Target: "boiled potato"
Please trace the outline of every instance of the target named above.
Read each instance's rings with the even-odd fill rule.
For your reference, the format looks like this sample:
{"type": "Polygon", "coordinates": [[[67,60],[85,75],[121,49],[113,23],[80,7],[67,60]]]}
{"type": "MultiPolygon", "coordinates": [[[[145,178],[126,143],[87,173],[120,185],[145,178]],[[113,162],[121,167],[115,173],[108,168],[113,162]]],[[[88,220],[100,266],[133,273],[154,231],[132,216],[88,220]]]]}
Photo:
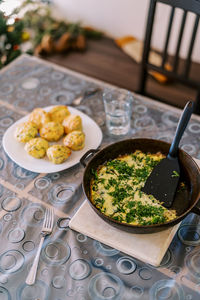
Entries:
{"type": "Polygon", "coordinates": [[[55,122],[49,122],[47,123],[46,123],[41,127],[39,132],[41,137],[45,139],[50,142],[57,141],[61,138],[64,132],[64,128],[61,123],[55,122]]]}
{"type": "Polygon", "coordinates": [[[26,143],[25,147],[25,151],[30,155],[36,158],[43,158],[46,154],[46,150],[48,149],[49,145],[49,143],[45,140],[43,138],[37,137],[32,139],[28,142],[26,143]]]}
{"type": "Polygon", "coordinates": [[[65,133],[67,134],[73,131],[78,130],[82,131],[82,121],[80,116],[78,115],[74,115],[72,114],[68,116],[64,119],[62,125],[63,123],[65,133]]]}
{"type": "Polygon", "coordinates": [[[29,117],[29,121],[33,122],[38,126],[36,127],[41,128],[45,123],[50,122],[50,117],[46,111],[45,111],[41,108],[37,108],[35,109],[31,112],[31,113],[29,117]]]}
{"type": "Polygon", "coordinates": [[[66,135],[63,141],[63,144],[73,150],[76,151],[83,149],[85,145],[85,134],[81,131],[80,131],[76,130],[78,131],[73,131],[66,135]]]}
{"type": "Polygon", "coordinates": [[[37,126],[32,122],[26,122],[18,125],[15,131],[14,136],[18,142],[25,143],[37,136],[38,132],[37,126]]]}
{"type": "Polygon", "coordinates": [[[71,154],[71,150],[69,148],[62,145],[54,145],[50,147],[49,147],[47,151],[47,155],[50,161],[55,164],[60,164],[64,162],[71,154]]]}
{"type": "Polygon", "coordinates": [[[62,123],[65,117],[66,117],[71,114],[70,113],[67,107],[68,106],[60,105],[53,107],[49,112],[49,114],[51,121],[58,122],[58,123],[62,123]]]}

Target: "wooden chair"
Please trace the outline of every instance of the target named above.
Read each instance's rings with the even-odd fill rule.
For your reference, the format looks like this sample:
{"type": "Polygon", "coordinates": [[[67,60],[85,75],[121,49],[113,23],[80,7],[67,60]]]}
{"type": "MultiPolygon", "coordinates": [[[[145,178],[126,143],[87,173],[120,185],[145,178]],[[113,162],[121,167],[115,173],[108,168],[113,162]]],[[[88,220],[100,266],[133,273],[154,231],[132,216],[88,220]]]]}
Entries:
{"type": "MultiPolygon", "coordinates": [[[[200,8],[200,0],[150,0],[150,4],[147,23],[146,27],[146,31],[144,43],[143,55],[139,88],[138,92],[143,95],[154,97],[146,92],[146,87],[148,72],[152,70],[164,75],[168,78],[187,86],[192,88],[196,90],[196,94],[195,107],[194,112],[200,115],[200,79],[197,81],[189,77],[191,62],[191,57],[196,36],[199,22],[200,8]],[[161,65],[155,65],[149,62],[149,55],[151,48],[151,40],[153,31],[154,19],[156,10],[158,3],[162,3],[171,6],[171,10],[165,39],[164,48],[162,52],[162,61],[161,65]],[[176,43],[176,47],[175,54],[172,59],[171,70],[165,68],[168,56],[168,48],[172,26],[174,19],[175,11],[177,8],[182,9],[183,13],[179,33],[178,39],[176,43]],[[195,14],[195,20],[192,31],[192,34],[190,38],[188,50],[186,59],[184,62],[184,67],[182,73],[178,72],[178,68],[180,57],[180,48],[182,44],[186,20],[188,12],[191,12],[195,14]]],[[[159,98],[159,101],[166,102],[166,99],[159,98]]]]}

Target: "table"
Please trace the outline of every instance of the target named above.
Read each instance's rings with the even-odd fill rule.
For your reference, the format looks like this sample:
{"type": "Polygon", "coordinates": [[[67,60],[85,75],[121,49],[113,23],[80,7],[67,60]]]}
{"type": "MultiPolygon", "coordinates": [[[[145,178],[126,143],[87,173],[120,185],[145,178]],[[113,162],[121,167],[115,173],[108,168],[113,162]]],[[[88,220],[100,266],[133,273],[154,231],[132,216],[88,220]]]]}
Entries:
{"type": "MultiPolygon", "coordinates": [[[[37,174],[23,169],[10,160],[4,152],[1,145],[0,160],[0,199],[1,203],[0,220],[0,299],[56,300],[73,299],[84,300],[145,299],[200,299],[200,222],[198,216],[191,214],[183,221],[160,266],[155,268],[87,237],[70,229],[68,225],[69,221],[84,200],[81,184],[83,170],[80,165],[58,173],[46,174],[37,174]],[[39,235],[45,209],[49,206],[55,206],[55,222],[53,234],[46,239],[42,251],[35,286],[26,286],[25,280],[31,265],[39,243],[39,235]]],[[[26,55],[22,55],[7,67],[0,72],[0,134],[1,140],[6,129],[18,119],[29,112],[35,107],[59,104],[73,105],[73,100],[85,90],[92,86],[99,86],[103,89],[111,86],[105,83],[26,55]]],[[[133,106],[132,127],[130,134],[126,137],[151,137],[171,142],[180,113],[178,109],[162,104],[135,94],[133,106]]],[[[104,134],[102,146],[117,140],[108,135],[105,128],[105,117],[101,96],[97,95],[84,102],[77,108],[89,115],[98,123],[104,134]]],[[[195,158],[200,159],[200,120],[199,116],[193,116],[181,142],[181,147],[195,158]]]]}

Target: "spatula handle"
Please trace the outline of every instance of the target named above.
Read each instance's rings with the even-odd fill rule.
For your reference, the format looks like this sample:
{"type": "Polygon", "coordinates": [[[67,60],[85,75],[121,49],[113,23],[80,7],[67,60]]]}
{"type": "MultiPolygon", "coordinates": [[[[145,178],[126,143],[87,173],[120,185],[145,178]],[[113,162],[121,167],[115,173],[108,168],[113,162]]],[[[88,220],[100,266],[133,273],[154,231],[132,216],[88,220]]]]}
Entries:
{"type": "Polygon", "coordinates": [[[185,130],[187,126],[193,111],[193,109],[194,103],[191,101],[189,101],[185,106],[179,121],[176,131],[175,136],[172,142],[169,152],[168,157],[171,158],[176,157],[177,155],[179,143],[185,130]]]}

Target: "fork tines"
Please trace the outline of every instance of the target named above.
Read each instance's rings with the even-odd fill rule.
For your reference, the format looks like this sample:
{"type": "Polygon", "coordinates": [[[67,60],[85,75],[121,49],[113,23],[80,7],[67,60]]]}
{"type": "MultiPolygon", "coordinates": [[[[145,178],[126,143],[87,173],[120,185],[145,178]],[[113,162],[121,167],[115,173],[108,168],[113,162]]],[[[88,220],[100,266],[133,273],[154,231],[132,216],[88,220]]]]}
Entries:
{"type": "Polygon", "coordinates": [[[53,227],[54,217],[54,212],[53,208],[47,208],[45,212],[45,215],[43,225],[44,223],[43,228],[43,230],[47,230],[52,231],[53,227]]]}

